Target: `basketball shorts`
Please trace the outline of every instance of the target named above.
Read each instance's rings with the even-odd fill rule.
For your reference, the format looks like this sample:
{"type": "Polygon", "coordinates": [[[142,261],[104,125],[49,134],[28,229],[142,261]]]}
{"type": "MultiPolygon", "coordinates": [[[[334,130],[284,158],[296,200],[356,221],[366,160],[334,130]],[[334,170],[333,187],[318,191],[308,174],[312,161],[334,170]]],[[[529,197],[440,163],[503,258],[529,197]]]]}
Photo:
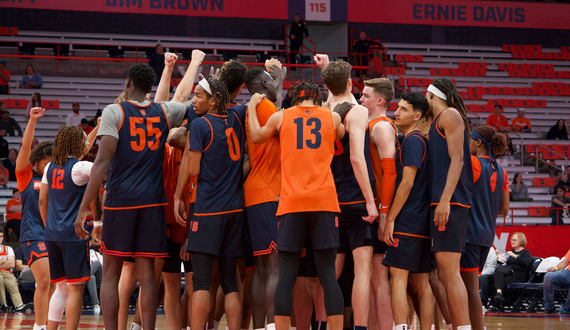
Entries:
{"type": "Polygon", "coordinates": [[[431,247],[431,252],[456,252],[460,253],[464,252],[470,208],[453,205],[451,205],[448,221],[445,226],[437,227],[434,222],[435,206],[430,207],[430,225],[431,247]]]}
{"type": "Polygon", "coordinates": [[[44,241],[40,240],[30,240],[32,241],[22,242],[21,246],[22,246],[24,254],[28,259],[28,266],[30,267],[36,261],[42,258],[48,258],[48,251],[44,241]]]}
{"type": "Polygon", "coordinates": [[[374,249],[373,255],[374,254],[385,254],[388,248],[388,245],[386,244],[378,238],[378,234],[377,234],[379,226],[379,222],[375,221],[371,224],[372,226],[372,232],[373,230],[374,234],[372,237],[372,245],[374,249]]]}
{"type": "Polygon", "coordinates": [[[277,248],[278,224],[279,220],[276,216],[278,202],[268,202],[250,206],[246,208],[247,221],[249,226],[249,230],[254,256],[258,256],[273,253],[271,252],[277,248]]]}
{"type": "Polygon", "coordinates": [[[478,272],[482,271],[486,261],[490,248],[490,247],[469,243],[465,243],[465,250],[462,254],[460,261],[460,268],[461,272],[478,272]]]}
{"type": "Polygon", "coordinates": [[[124,257],[151,257],[166,258],[168,255],[167,251],[165,211],[164,206],[155,206],[135,209],[105,210],[105,219],[103,229],[102,249],[106,254],[124,257]]]}
{"type": "Polygon", "coordinates": [[[242,212],[243,218],[243,227],[242,225],[243,233],[243,242],[244,262],[246,270],[254,269],[255,265],[255,259],[253,247],[252,242],[252,238],[250,232],[249,221],[247,213],[244,211],[242,212]]]}
{"type": "Polygon", "coordinates": [[[220,257],[235,258],[243,257],[243,214],[241,210],[237,212],[205,216],[194,216],[188,227],[188,235],[187,252],[197,252],[215,255],[220,257]]]}
{"type": "Polygon", "coordinates": [[[176,242],[172,240],[172,237],[167,237],[167,249],[168,257],[166,257],[163,267],[162,272],[169,273],[181,273],[181,268],[182,260],[180,257],[180,252],[182,244],[176,242]]]}
{"type": "Polygon", "coordinates": [[[407,270],[413,273],[429,273],[431,270],[431,266],[432,256],[430,244],[430,239],[398,234],[394,234],[393,237],[396,242],[395,246],[388,247],[387,251],[382,262],[386,266],[407,270]]]}
{"type": "Polygon", "coordinates": [[[348,253],[359,247],[372,245],[372,236],[376,234],[371,223],[366,222],[361,218],[368,215],[365,202],[356,204],[340,205],[341,212],[338,217],[339,219],[339,246],[338,253],[348,253]]]}
{"type": "Polygon", "coordinates": [[[307,239],[310,239],[314,250],[325,249],[338,248],[339,244],[338,217],[336,213],[330,212],[316,212],[303,212],[284,214],[279,219],[279,226],[277,247],[278,251],[293,252],[301,253],[307,239]]]}
{"type": "Polygon", "coordinates": [[[51,241],[46,241],[45,243],[49,253],[50,278],[52,283],[56,283],[60,281],[65,280],[69,283],[88,281],[90,280],[89,241],[63,241],[59,242],[51,241]]]}

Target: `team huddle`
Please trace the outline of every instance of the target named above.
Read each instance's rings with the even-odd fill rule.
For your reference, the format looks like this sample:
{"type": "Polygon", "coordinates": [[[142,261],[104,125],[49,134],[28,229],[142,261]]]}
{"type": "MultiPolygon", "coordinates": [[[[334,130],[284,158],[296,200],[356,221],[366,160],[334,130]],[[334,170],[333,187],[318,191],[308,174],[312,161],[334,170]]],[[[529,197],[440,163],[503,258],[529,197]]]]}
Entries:
{"type": "Polygon", "coordinates": [[[292,94],[292,107],[281,110],[285,70],[276,59],[266,63],[266,70],[258,67],[249,70],[239,61],[233,59],[192,87],[205,53],[194,49],[187,72],[169,102],[170,78],[177,56],[165,54],[165,67],[153,102],[148,100],[156,76],[151,67],[137,63],[128,70],[123,96],[106,108],[96,128],[88,136],[78,127],[61,127],[54,141],[40,143],[30,152],[35,126],[45,109],[32,108],[15,169],[23,201],[21,242],[36,280],[34,329],[57,330],[65,309],[67,329],[77,329],[81,314],[84,282],[89,279],[89,241],[101,242],[100,250],[104,253],[101,304],[106,329],[126,329],[125,303],[120,291],[127,269],[140,285],[137,328],[154,329],[159,301],[163,300],[169,329],[217,329],[212,306],[220,304],[230,330],[250,327],[243,316],[251,314],[254,329],[287,330],[289,326],[309,330],[313,310],[320,330],[346,328],[344,314],[345,301],[353,310],[352,329],[407,329],[409,292],[423,330],[433,328],[435,299],[450,329],[484,329],[478,278],[494,238],[496,217],[509,211],[507,173],[493,157],[506,149],[506,141],[490,126],[470,128],[462,99],[453,83],[446,78],[434,80],[425,93],[409,92],[402,94],[393,121],[385,112],[395,93],[390,79],[378,78],[365,81],[360,106],[352,94],[351,65],[342,61],[329,62],[327,55],[314,56],[329,94],[325,101],[322,90],[313,81],[297,83],[292,94]],[[101,142],[95,163],[80,161],[98,136],[101,142]],[[347,261],[352,259],[354,277],[342,287],[338,281],[347,261]],[[252,97],[245,106],[234,102],[245,84],[252,97]],[[184,263],[186,293],[180,298],[180,263],[184,263]],[[93,214],[93,224],[86,222],[87,213],[93,214]],[[164,297],[158,293],[162,275],[164,297]]]}

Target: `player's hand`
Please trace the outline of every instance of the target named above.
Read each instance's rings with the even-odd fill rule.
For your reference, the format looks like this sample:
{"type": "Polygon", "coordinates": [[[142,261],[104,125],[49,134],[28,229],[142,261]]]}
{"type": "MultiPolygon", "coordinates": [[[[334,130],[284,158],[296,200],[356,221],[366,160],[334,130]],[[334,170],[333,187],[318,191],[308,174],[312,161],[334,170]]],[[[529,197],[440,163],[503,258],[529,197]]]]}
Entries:
{"type": "Polygon", "coordinates": [[[182,245],[180,250],[179,255],[183,262],[184,261],[189,261],[190,257],[190,252],[189,254],[186,250],[187,244],[187,238],[182,245]]]}
{"type": "Polygon", "coordinates": [[[99,117],[97,120],[96,128],[97,127],[99,127],[102,117],[99,117]]]}
{"type": "Polygon", "coordinates": [[[96,226],[98,227],[93,227],[93,229],[92,234],[95,240],[95,242],[101,242],[102,240],[102,230],[103,226],[96,226]]]}
{"type": "Polygon", "coordinates": [[[36,119],[41,118],[45,111],[45,108],[39,107],[35,107],[30,110],[30,118],[36,119]]]}
{"type": "Polygon", "coordinates": [[[378,210],[374,201],[373,201],[366,203],[366,207],[368,214],[367,216],[363,216],[362,218],[365,222],[372,223],[378,216],[378,210]]]}
{"type": "Polygon", "coordinates": [[[393,237],[394,227],[394,221],[389,221],[385,223],[384,232],[384,236],[382,240],[389,246],[394,246],[396,243],[393,237]]]}
{"type": "Polygon", "coordinates": [[[275,83],[284,81],[285,78],[287,73],[287,69],[286,67],[282,67],[280,63],[278,64],[280,65],[273,64],[270,68],[269,72],[275,83]]]}
{"type": "Polygon", "coordinates": [[[183,226],[184,226],[188,225],[186,221],[188,217],[186,211],[185,202],[179,197],[174,196],[174,213],[177,223],[183,226]]]}
{"type": "Polygon", "coordinates": [[[166,68],[173,68],[175,63],[178,58],[178,57],[176,54],[167,52],[166,54],[165,52],[165,61],[164,63],[166,68]]]}
{"type": "Polygon", "coordinates": [[[255,93],[252,97],[249,103],[252,107],[256,107],[260,104],[263,99],[265,99],[266,95],[264,94],[255,93]]]}
{"type": "Polygon", "coordinates": [[[196,62],[199,66],[201,64],[206,54],[200,50],[196,49],[195,48],[192,52],[191,58],[191,62],[196,62]]]}
{"type": "Polygon", "coordinates": [[[277,65],[280,70],[282,67],[282,65],[280,61],[274,58],[272,58],[265,61],[265,65],[266,71],[271,72],[271,69],[273,65],[277,65]]]}
{"type": "Polygon", "coordinates": [[[327,65],[328,65],[329,61],[328,55],[322,54],[318,54],[314,56],[314,61],[319,68],[322,69],[327,65]]]}
{"type": "Polygon", "coordinates": [[[435,225],[438,227],[443,227],[447,224],[449,217],[450,209],[450,205],[448,201],[447,202],[443,201],[440,201],[437,206],[434,213],[435,213],[434,218],[435,225]]]}
{"type": "Polygon", "coordinates": [[[86,218],[87,212],[87,210],[85,209],[80,208],[80,209],[76,218],[75,223],[75,232],[77,237],[81,239],[87,239],[89,238],[89,234],[87,230],[85,230],[84,226],[86,218]]]}
{"type": "MultiPolygon", "coordinates": [[[[213,66],[210,68],[210,72],[208,78],[214,79],[215,80],[219,80],[219,77],[220,69],[215,70],[213,66]]],[[[199,79],[206,79],[206,78],[201,72],[199,75],[199,79]]]]}

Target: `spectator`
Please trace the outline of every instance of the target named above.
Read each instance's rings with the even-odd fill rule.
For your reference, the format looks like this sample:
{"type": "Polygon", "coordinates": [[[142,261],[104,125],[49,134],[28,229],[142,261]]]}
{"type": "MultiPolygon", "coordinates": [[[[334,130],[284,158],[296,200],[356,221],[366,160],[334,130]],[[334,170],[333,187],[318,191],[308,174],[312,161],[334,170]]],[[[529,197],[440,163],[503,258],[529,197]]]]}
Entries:
{"type": "Polygon", "coordinates": [[[25,117],[29,117],[29,115],[31,108],[36,107],[43,107],[42,105],[41,94],[37,92],[35,93],[34,93],[30,101],[27,106],[25,114],[25,117]]]}
{"type": "Polygon", "coordinates": [[[6,68],[6,62],[4,61],[0,61],[0,94],[9,94],[9,83],[11,75],[11,72],[7,69],[6,68]]]}
{"type": "Polygon", "coordinates": [[[157,86],[160,81],[162,74],[163,71],[165,67],[164,60],[165,62],[165,58],[163,46],[161,44],[157,44],[155,47],[156,52],[150,56],[148,65],[155,71],[156,75],[156,79],[154,85],[157,86]]]}
{"type": "MultiPolygon", "coordinates": [[[[299,13],[295,13],[293,23],[291,23],[290,34],[289,33],[290,44],[289,63],[292,64],[296,64],[296,57],[303,44],[304,34],[309,40],[309,35],[307,25],[305,21],[301,20],[299,13]]],[[[296,67],[291,67],[290,70],[296,70],[296,67]]]]}
{"type": "MultiPolygon", "coordinates": [[[[369,54],[369,49],[371,45],[383,46],[382,44],[376,41],[371,40],[367,38],[366,34],[363,30],[359,35],[359,40],[355,42],[354,46],[354,50],[358,55],[356,63],[358,65],[364,66],[368,66],[369,54]]],[[[361,77],[367,70],[361,69],[360,73],[361,77]]]]}
{"type": "Polygon", "coordinates": [[[18,86],[21,88],[34,88],[38,89],[42,88],[43,84],[43,79],[41,75],[35,71],[32,65],[28,64],[25,69],[25,74],[23,77],[21,84],[18,86]]]}
{"type": "Polygon", "coordinates": [[[529,119],[525,116],[525,109],[523,108],[517,108],[517,117],[513,118],[512,123],[512,129],[516,132],[531,132],[531,128],[532,126],[529,119]]]}
{"type": "Polygon", "coordinates": [[[31,270],[28,266],[28,262],[21,245],[15,250],[15,271],[19,272],[18,281],[20,283],[35,283],[35,279],[33,274],[31,270]]]}
{"type": "Polygon", "coordinates": [[[0,101],[0,116],[3,115],[4,112],[7,111],[8,107],[7,109],[7,103],[6,103],[2,101],[0,101]]]}
{"type": "Polygon", "coordinates": [[[556,194],[556,190],[558,186],[562,186],[564,188],[565,192],[565,193],[570,191],[570,181],[568,180],[568,176],[567,172],[559,172],[558,175],[558,180],[556,184],[552,187],[551,186],[550,193],[552,194],[556,194]]]}
{"type": "Polygon", "coordinates": [[[9,180],[9,171],[1,163],[0,168],[0,189],[8,189],[7,186],[6,186],[9,180]]]}
{"type": "Polygon", "coordinates": [[[562,119],[560,119],[557,123],[550,128],[547,134],[547,139],[550,140],[568,140],[567,123],[562,119]]]}
{"type": "Polygon", "coordinates": [[[499,104],[495,104],[494,111],[494,113],[488,116],[486,124],[494,128],[498,131],[504,131],[509,125],[507,118],[502,114],[503,110],[503,106],[499,104]]]}
{"type": "Polygon", "coordinates": [[[18,189],[16,187],[13,191],[13,199],[8,200],[6,207],[6,215],[7,223],[4,230],[6,237],[8,242],[8,229],[12,229],[16,235],[18,242],[20,239],[20,232],[22,204],[21,199],[21,195],[18,189]]]}
{"type": "Polygon", "coordinates": [[[9,111],[5,111],[2,116],[2,118],[0,121],[0,128],[4,128],[6,131],[6,135],[9,136],[15,136],[15,130],[17,131],[19,136],[22,136],[22,130],[20,126],[15,119],[10,117],[10,113],[9,111]]]}
{"type": "Polygon", "coordinates": [[[17,181],[15,173],[15,165],[18,154],[18,150],[14,149],[10,149],[8,154],[8,158],[3,160],[3,166],[8,169],[9,175],[9,181],[17,181]]]}
{"type": "Polygon", "coordinates": [[[87,135],[94,129],[87,123],[89,122],[86,118],[82,118],[81,121],[81,123],[79,125],[87,135]]]}
{"type": "Polygon", "coordinates": [[[507,147],[503,155],[497,157],[498,159],[515,160],[514,155],[514,148],[511,140],[508,134],[508,133],[503,132],[502,134],[504,135],[506,141],[507,147]]]}
{"type": "Polygon", "coordinates": [[[79,112],[80,107],[79,103],[75,102],[72,105],[72,113],[68,114],[68,115],[66,119],[66,126],[77,126],[81,123],[81,119],[86,118],[84,114],[79,112]]]}
{"type": "Polygon", "coordinates": [[[95,315],[99,314],[101,310],[98,296],[97,291],[97,284],[101,284],[102,274],[102,268],[103,258],[101,254],[94,249],[90,249],[90,260],[91,266],[90,270],[91,274],[90,279],[87,283],[88,288],[90,297],[93,305],[93,311],[95,315]]]}
{"type": "MultiPolygon", "coordinates": [[[[545,314],[554,314],[558,311],[555,308],[554,303],[555,293],[558,288],[568,288],[570,285],[570,269],[567,268],[569,264],[570,256],[570,249],[556,267],[549,267],[544,277],[543,288],[545,314]]],[[[570,314],[570,294],[569,294],[566,301],[562,306],[559,314],[570,314]]]]}
{"type": "Polygon", "coordinates": [[[552,196],[552,201],[550,215],[552,218],[551,225],[559,224],[560,225],[564,225],[563,217],[568,217],[568,208],[570,205],[570,197],[565,196],[566,191],[563,186],[556,186],[556,196],[552,196]]]}
{"type": "Polygon", "coordinates": [[[16,311],[23,311],[26,307],[23,303],[18,287],[16,279],[11,270],[15,265],[15,257],[13,249],[10,246],[2,245],[4,236],[4,232],[0,232],[0,310],[4,312],[10,311],[7,304],[6,291],[9,292],[13,303],[16,308],[16,311]]]}
{"type": "Polygon", "coordinates": [[[512,195],[510,200],[514,202],[534,202],[533,198],[529,198],[528,188],[523,182],[523,178],[522,173],[516,173],[514,177],[513,182],[511,185],[511,189],[512,195]]]}
{"type": "Polygon", "coordinates": [[[9,151],[9,146],[8,142],[4,139],[5,134],[6,136],[6,131],[4,128],[0,127],[0,158],[4,158],[8,157],[9,151]]]}

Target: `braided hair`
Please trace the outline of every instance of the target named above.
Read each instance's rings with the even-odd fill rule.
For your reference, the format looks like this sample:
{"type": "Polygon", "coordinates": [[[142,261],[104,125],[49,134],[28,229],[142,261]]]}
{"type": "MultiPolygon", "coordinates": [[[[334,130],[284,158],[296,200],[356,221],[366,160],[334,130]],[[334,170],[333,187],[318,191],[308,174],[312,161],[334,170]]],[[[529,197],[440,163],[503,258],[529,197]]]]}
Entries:
{"type": "Polygon", "coordinates": [[[68,161],[69,156],[79,158],[85,154],[85,146],[86,138],[85,134],[81,128],[77,126],[63,126],[58,132],[53,143],[52,162],[56,164],[60,167],[63,167],[68,161]]]}
{"type": "Polygon", "coordinates": [[[457,109],[461,115],[463,120],[465,129],[468,135],[470,134],[470,126],[467,117],[466,109],[463,101],[461,97],[454,84],[449,79],[443,78],[433,80],[432,85],[438,88],[442,92],[446,95],[447,99],[446,103],[450,107],[457,109]]]}
{"type": "Polygon", "coordinates": [[[495,156],[500,156],[504,154],[507,149],[507,143],[503,134],[497,132],[493,127],[486,125],[482,125],[474,128],[473,130],[491,144],[491,150],[495,156]]]}
{"type": "Polygon", "coordinates": [[[205,90],[208,100],[213,97],[216,103],[215,107],[212,113],[219,114],[227,114],[227,108],[230,103],[229,93],[226,87],[223,83],[218,80],[213,79],[209,78],[206,78],[212,92],[212,96],[205,90]]]}
{"type": "Polygon", "coordinates": [[[321,106],[323,101],[323,96],[322,92],[318,86],[312,80],[307,82],[303,81],[296,86],[293,92],[292,101],[293,105],[297,105],[301,103],[306,100],[310,100],[316,105],[321,106]]]}
{"type": "Polygon", "coordinates": [[[53,150],[53,141],[45,141],[36,145],[33,149],[30,155],[29,162],[30,164],[35,165],[41,160],[45,158],[51,158],[53,150]]]}

